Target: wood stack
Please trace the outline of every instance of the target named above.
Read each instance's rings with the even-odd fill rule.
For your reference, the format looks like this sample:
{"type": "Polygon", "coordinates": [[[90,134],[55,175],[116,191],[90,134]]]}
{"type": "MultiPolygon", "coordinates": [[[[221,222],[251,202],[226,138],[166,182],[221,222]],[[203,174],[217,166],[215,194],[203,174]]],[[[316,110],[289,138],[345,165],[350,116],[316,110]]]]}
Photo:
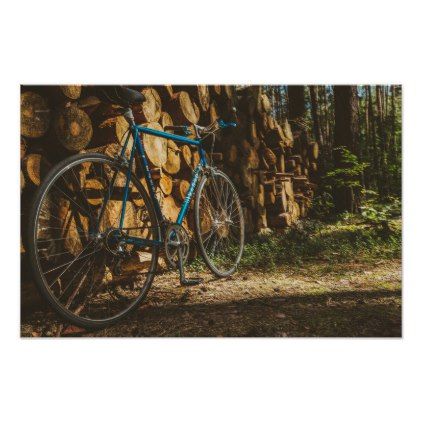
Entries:
{"type": "MultiPolygon", "coordinates": [[[[299,218],[307,215],[315,187],[312,182],[317,170],[318,144],[313,141],[299,152],[293,152],[294,138],[288,121],[275,121],[272,111],[271,102],[260,86],[242,86],[206,85],[176,86],[164,85],[160,86],[137,86],[132,88],[142,91],[147,100],[141,105],[133,107],[136,122],[158,130],[169,125],[207,125],[219,118],[227,117],[232,107],[236,106],[238,110],[238,127],[221,131],[217,137],[213,157],[214,163],[228,174],[237,186],[242,202],[248,233],[261,232],[290,226],[299,218]]],[[[74,154],[93,150],[112,155],[116,153],[129,127],[123,117],[115,115],[115,107],[101,103],[92,94],[92,87],[72,86],[22,87],[21,100],[21,153],[22,167],[21,176],[22,208],[24,212],[31,195],[50,167],[65,157],[74,154]]],[[[187,191],[192,170],[199,161],[199,155],[195,148],[148,135],[144,139],[146,153],[156,180],[156,187],[165,215],[172,220],[176,218],[187,191]]],[[[187,228],[192,228],[189,217],[187,228]]]]}

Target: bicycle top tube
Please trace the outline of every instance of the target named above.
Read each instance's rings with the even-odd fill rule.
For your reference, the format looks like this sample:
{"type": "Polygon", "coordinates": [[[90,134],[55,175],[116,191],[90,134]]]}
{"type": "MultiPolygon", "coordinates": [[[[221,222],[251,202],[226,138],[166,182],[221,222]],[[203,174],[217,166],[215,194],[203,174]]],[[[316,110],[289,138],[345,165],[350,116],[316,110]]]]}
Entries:
{"type": "Polygon", "coordinates": [[[137,130],[142,133],[144,133],[156,136],[163,138],[172,140],[174,141],[197,146],[201,145],[201,139],[191,139],[184,136],[179,135],[166,132],[153,129],[143,126],[139,125],[135,125],[137,130]]]}

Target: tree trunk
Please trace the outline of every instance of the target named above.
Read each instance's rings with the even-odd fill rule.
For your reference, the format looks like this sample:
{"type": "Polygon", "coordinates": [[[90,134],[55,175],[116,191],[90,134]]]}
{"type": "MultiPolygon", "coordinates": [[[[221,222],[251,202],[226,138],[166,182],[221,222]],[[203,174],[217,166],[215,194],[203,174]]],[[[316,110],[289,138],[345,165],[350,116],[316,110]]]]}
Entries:
{"type": "Polygon", "coordinates": [[[378,85],[376,87],[376,95],[377,117],[377,134],[379,139],[380,147],[380,157],[379,161],[380,177],[381,179],[379,185],[380,189],[379,192],[382,197],[388,195],[389,189],[389,178],[387,173],[386,164],[386,157],[387,143],[385,125],[384,103],[383,94],[383,90],[382,86],[378,85]]]}
{"type": "Polygon", "coordinates": [[[316,141],[319,145],[323,145],[323,137],[321,127],[320,117],[318,111],[318,105],[319,101],[318,96],[318,86],[312,85],[309,86],[311,101],[311,108],[313,123],[313,131],[316,141]]]}
{"type": "MultiPolygon", "coordinates": [[[[349,151],[354,153],[358,142],[359,134],[358,107],[357,86],[334,86],[334,93],[335,119],[335,148],[344,147],[349,151]]],[[[356,212],[356,198],[352,188],[345,186],[336,186],[333,191],[333,195],[336,211],[341,212],[345,211],[356,212]]],[[[342,161],[340,152],[338,150],[334,152],[334,163],[336,168],[345,168],[346,164],[342,161]]]]}
{"type": "Polygon", "coordinates": [[[288,87],[288,91],[289,103],[288,102],[289,119],[293,132],[294,138],[297,140],[294,144],[294,151],[298,152],[302,150],[307,143],[307,134],[304,128],[303,124],[306,116],[305,95],[304,85],[293,85],[288,87]]]}

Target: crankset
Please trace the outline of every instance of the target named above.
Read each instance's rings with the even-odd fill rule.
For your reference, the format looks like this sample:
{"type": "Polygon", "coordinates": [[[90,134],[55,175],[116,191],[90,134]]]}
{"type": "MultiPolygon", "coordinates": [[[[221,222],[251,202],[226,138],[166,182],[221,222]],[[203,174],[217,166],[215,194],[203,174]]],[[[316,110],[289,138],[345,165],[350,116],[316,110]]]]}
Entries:
{"type": "Polygon", "coordinates": [[[170,224],[166,230],[164,245],[166,262],[170,267],[174,269],[178,268],[179,258],[179,249],[181,249],[182,263],[184,266],[187,261],[189,253],[189,242],[190,244],[189,236],[187,232],[181,225],[175,224],[170,224]]]}
{"type": "Polygon", "coordinates": [[[187,261],[189,254],[189,246],[190,240],[187,232],[180,224],[172,224],[167,227],[164,244],[166,261],[171,268],[178,268],[180,281],[181,285],[187,286],[196,285],[200,283],[203,279],[197,278],[186,279],[184,271],[184,267],[187,261]]]}

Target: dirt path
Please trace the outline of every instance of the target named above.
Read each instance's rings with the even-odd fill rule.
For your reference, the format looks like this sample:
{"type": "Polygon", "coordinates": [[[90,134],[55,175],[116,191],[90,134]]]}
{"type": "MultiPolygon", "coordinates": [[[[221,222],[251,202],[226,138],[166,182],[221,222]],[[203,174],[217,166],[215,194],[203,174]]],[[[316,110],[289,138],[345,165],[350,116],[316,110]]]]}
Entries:
{"type": "MultiPolygon", "coordinates": [[[[208,274],[201,285],[187,288],[179,286],[177,276],[173,274],[157,277],[144,305],[118,325],[94,333],[74,333],[85,336],[171,336],[246,336],[250,337],[261,336],[305,337],[318,336],[373,336],[394,337],[401,336],[401,262],[396,260],[378,262],[374,264],[329,264],[322,262],[308,263],[297,269],[281,268],[270,273],[244,272],[223,280],[217,280],[208,274]]],[[[21,336],[53,336],[59,324],[53,313],[43,307],[22,311],[21,326],[21,336]]]]}

